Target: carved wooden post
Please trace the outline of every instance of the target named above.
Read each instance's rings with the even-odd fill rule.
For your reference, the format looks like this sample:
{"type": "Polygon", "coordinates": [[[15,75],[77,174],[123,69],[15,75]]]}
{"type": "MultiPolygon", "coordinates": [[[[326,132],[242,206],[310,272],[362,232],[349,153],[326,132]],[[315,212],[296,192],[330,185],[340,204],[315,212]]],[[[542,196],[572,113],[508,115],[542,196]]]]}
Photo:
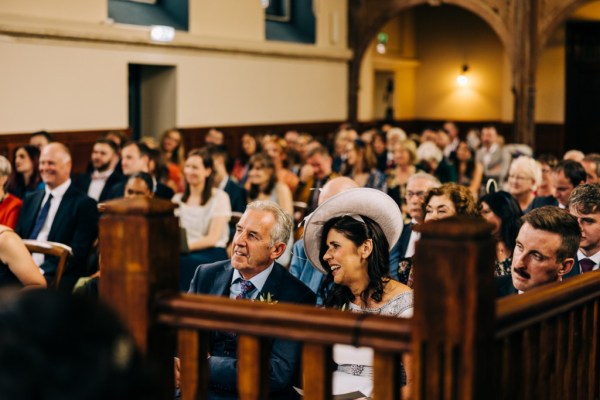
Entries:
{"type": "Polygon", "coordinates": [[[512,69],[514,102],[514,136],[515,142],[528,144],[535,149],[535,91],[537,52],[537,29],[538,13],[537,0],[530,1],[519,1],[514,3],[514,20],[513,25],[515,30],[513,34],[515,44],[512,69]]]}
{"type": "MultiPolygon", "coordinates": [[[[173,213],[174,205],[168,201],[137,198],[128,200],[121,199],[106,203],[106,210],[100,220],[100,229],[99,240],[101,275],[99,288],[100,298],[116,311],[131,331],[139,349],[155,362],[161,376],[172,376],[173,359],[176,341],[174,332],[153,323],[152,299],[159,293],[177,293],[179,286],[179,230],[177,221],[173,213]]],[[[168,379],[164,394],[173,397],[173,382],[168,379]]]]}
{"type": "Polygon", "coordinates": [[[491,235],[491,225],[479,220],[464,218],[452,218],[423,225],[422,236],[416,247],[414,274],[415,279],[414,294],[415,309],[413,320],[413,393],[414,399],[459,399],[468,400],[492,398],[491,389],[493,385],[492,365],[494,329],[495,295],[493,276],[493,265],[494,245],[491,235]]]}

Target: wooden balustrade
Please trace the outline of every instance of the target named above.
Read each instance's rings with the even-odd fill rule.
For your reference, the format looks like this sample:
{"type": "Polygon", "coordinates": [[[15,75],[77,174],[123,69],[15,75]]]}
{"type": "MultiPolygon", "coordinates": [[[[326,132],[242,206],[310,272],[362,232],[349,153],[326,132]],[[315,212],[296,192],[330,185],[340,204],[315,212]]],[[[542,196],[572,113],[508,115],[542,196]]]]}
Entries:
{"type": "Polygon", "coordinates": [[[164,398],[172,398],[172,356],[178,353],[182,360],[181,383],[183,399],[204,398],[208,387],[208,365],[206,358],[210,330],[236,331],[239,335],[238,386],[241,399],[268,399],[268,338],[284,338],[303,342],[303,371],[305,399],[331,399],[332,346],[337,343],[372,347],[374,351],[374,397],[378,399],[401,399],[398,377],[402,355],[412,354],[412,399],[598,399],[599,387],[598,317],[600,304],[600,272],[591,273],[496,302],[492,266],[494,247],[489,225],[477,220],[448,219],[423,226],[415,257],[415,308],[412,320],[351,313],[287,304],[270,304],[178,293],[178,227],[169,202],[137,199],[109,202],[101,220],[100,245],[102,275],[100,293],[119,313],[132,330],[139,347],[157,364],[164,379],[164,398]]]}
{"type": "Polygon", "coordinates": [[[599,330],[600,282],[600,272],[596,271],[560,282],[535,289],[518,296],[509,296],[498,301],[495,337],[496,341],[495,358],[497,372],[495,393],[497,399],[597,399],[600,393],[600,353],[598,347],[599,330]]]}

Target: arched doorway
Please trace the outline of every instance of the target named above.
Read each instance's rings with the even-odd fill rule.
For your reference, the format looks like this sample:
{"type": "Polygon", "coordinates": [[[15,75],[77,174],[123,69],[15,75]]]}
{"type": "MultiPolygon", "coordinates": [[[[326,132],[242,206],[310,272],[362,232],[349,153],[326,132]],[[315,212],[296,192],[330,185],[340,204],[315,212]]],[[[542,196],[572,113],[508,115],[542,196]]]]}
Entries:
{"type": "MultiPolygon", "coordinates": [[[[349,43],[354,53],[354,59],[350,62],[349,75],[349,91],[348,114],[350,121],[356,122],[358,117],[358,100],[361,65],[363,58],[366,54],[373,39],[380,29],[404,11],[411,9],[417,6],[441,6],[442,0],[349,0],[349,43]]],[[[506,2],[496,2],[491,4],[477,0],[445,0],[444,4],[457,6],[467,10],[484,20],[500,39],[510,60],[514,58],[513,44],[509,32],[513,13],[510,11],[511,4],[506,2]]]]}
{"type": "Polygon", "coordinates": [[[501,122],[510,127],[512,122],[513,100],[511,90],[512,80],[509,55],[501,39],[485,20],[462,7],[443,5],[436,7],[422,5],[403,10],[381,27],[377,33],[382,33],[389,38],[384,55],[377,52],[378,34],[369,44],[362,60],[358,99],[358,120],[364,122],[382,118],[382,82],[377,78],[389,79],[390,73],[394,78],[394,116],[396,121],[405,122],[409,129],[449,119],[462,121],[501,122]],[[456,79],[466,66],[468,83],[460,86],[456,79]]]}

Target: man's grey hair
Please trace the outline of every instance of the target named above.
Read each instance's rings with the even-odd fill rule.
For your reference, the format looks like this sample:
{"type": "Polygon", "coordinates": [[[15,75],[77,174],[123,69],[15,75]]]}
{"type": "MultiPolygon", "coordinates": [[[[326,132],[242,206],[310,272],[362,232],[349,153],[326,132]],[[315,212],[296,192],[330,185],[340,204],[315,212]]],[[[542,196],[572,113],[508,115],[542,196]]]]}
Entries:
{"type": "Polygon", "coordinates": [[[407,184],[408,184],[413,181],[419,179],[424,179],[430,182],[432,186],[433,187],[437,187],[442,186],[440,182],[437,178],[432,175],[422,171],[419,171],[414,174],[410,176],[407,182],[407,184]]]}
{"type": "Polygon", "coordinates": [[[5,177],[10,177],[12,169],[11,164],[7,158],[3,156],[0,156],[0,177],[7,176],[5,177]]]}
{"type": "Polygon", "coordinates": [[[288,243],[293,226],[293,218],[275,202],[267,201],[255,201],[247,204],[246,210],[253,210],[270,212],[274,217],[275,221],[271,233],[271,246],[278,242],[288,243]]]}

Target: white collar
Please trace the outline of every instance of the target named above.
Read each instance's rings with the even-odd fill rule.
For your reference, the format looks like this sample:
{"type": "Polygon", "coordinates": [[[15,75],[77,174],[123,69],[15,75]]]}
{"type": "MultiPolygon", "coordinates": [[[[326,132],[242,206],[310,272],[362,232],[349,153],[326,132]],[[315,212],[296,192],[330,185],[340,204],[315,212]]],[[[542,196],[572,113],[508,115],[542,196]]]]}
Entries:
{"type": "Polygon", "coordinates": [[[71,183],[71,179],[69,178],[68,180],[51,190],[46,184],[45,189],[46,193],[46,197],[50,194],[52,194],[53,198],[57,199],[58,198],[62,198],[68,189],[71,183]]]}

